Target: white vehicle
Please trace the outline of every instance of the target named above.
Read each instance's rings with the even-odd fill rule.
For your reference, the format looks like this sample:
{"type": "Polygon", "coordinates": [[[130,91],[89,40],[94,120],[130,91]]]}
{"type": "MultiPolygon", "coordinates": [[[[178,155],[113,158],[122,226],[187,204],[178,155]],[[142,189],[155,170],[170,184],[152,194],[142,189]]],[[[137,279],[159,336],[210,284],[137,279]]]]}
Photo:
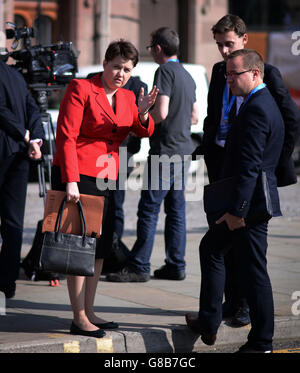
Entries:
{"type": "MultiPolygon", "coordinates": [[[[182,64],[185,68],[192,76],[196,84],[196,98],[199,110],[199,121],[197,125],[191,125],[191,132],[201,134],[203,129],[203,122],[207,112],[207,103],[208,81],[205,68],[201,65],[193,64],[182,64]]],[[[148,90],[151,90],[153,83],[155,71],[158,67],[158,64],[151,62],[139,62],[133,70],[132,76],[139,76],[142,81],[148,85],[148,90]]],[[[134,154],[134,162],[145,162],[147,158],[149,149],[149,138],[143,138],[141,142],[141,150],[136,154],[134,154]]],[[[93,65],[80,68],[76,76],[79,78],[85,78],[90,73],[98,72],[103,70],[102,65],[93,65]]],[[[190,170],[191,173],[198,167],[197,162],[193,160],[190,170]]]]}

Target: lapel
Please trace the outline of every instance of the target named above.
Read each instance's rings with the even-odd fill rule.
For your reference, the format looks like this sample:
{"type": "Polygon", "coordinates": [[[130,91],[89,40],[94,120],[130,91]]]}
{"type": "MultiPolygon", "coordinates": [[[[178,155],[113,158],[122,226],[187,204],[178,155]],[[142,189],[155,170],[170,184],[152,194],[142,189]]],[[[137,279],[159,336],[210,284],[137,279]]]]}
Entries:
{"type": "Polygon", "coordinates": [[[108,100],[103,86],[100,78],[101,74],[97,74],[97,75],[90,79],[92,90],[95,95],[96,102],[102,109],[106,114],[114,123],[118,123],[120,119],[124,116],[124,112],[126,111],[126,98],[122,89],[118,89],[115,95],[116,101],[116,114],[113,110],[108,100]]]}
{"type": "MultiPolygon", "coordinates": [[[[219,75],[220,89],[222,89],[222,105],[223,103],[223,99],[224,89],[226,82],[225,76],[226,70],[226,62],[224,61],[223,60],[220,64],[219,71],[219,75]]],[[[229,119],[231,122],[232,123],[237,115],[236,114],[236,99],[234,103],[235,104],[233,104],[229,114],[229,119]]],[[[229,90],[229,100],[231,99],[232,95],[232,93],[230,89],[229,90]]]]}
{"type": "Polygon", "coordinates": [[[265,90],[265,88],[261,89],[253,94],[246,103],[245,105],[244,102],[241,104],[237,117],[241,117],[240,116],[244,111],[247,106],[247,104],[253,100],[253,99],[258,97],[259,96],[264,94],[265,90]]]}
{"type": "Polygon", "coordinates": [[[226,70],[226,66],[225,62],[221,62],[218,70],[217,85],[218,85],[217,89],[220,90],[220,104],[222,108],[223,100],[223,96],[226,82],[225,75],[226,70]]]}
{"type": "Polygon", "coordinates": [[[243,115],[246,108],[249,103],[250,102],[255,98],[261,95],[264,95],[265,89],[266,88],[264,88],[253,94],[246,103],[247,104],[242,104],[239,111],[237,115],[233,121],[230,129],[228,133],[226,142],[225,147],[227,147],[228,143],[231,141],[235,141],[234,139],[239,129],[240,128],[238,127],[243,125],[243,115]]]}
{"type": "Polygon", "coordinates": [[[126,112],[128,112],[128,104],[129,104],[126,94],[129,93],[128,91],[123,89],[124,88],[120,88],[116,93],[116,117],[119,122],[123,120],[124,122],[124,117],[126,117],[126,112]]]}
{"type": "Polygon", "coordinates": [[[218,72],[219,76],[218,75],[218,80],[222,85],[222,86],[224,85],[226,81],[225,77],[226,69],[226,65],[225,61],[222,61],[219,66],[218,72]]]}
{"type": "Polygon", "coordinates": [[[223,102],[223,98],[226,80],[225,78],[226,66],[225,62],[223,60],[219,65],[217,71],[216,86],[216,90],[215,88],[216,95],[214,104],[215,108],[214,108],[216,115],[216,120],[217,126],[218,128],[221,119],[223,102]]]}

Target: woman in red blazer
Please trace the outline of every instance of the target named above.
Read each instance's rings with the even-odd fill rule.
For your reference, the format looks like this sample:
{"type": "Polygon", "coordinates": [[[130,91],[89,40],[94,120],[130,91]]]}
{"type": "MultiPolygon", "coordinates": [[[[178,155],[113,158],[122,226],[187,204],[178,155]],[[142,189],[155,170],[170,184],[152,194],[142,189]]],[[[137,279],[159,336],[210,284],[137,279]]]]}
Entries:
{"type": "MultiPolygon", "coordinates": [[[[121,40],[110,44],[106,52],[103,64],[104,71],[89,79],[75,79],[70,82],[61,103],[57,125],[56,144],[57,150],[53,162],[52,185],[53,189],[65,190],[69,201],[77,202],[80,197],[80,193],[85,194],[108,196],[108,189],[98,190],[99,185],[108,185],[107,180],[117,180],[119,162],[119,146],[131,131],[140,137],[148,137],[152,135],[154,128],[154,121],[147,112],[155,102],[158,91],[155,86],[148,95],[144,96],[143,88],[141,89],[137,108],[134,93],[122,88],[127,82],[131,75],[132,70],[138,61],[138,53],[135,47],[129,42],[121,40]]],[[[103,248],[99,244],[96,251],[95,272],[94,277],[67,276],[68,289],[74,317],[71,326],[70,333],[75,334],[98,337],[103,337],[106,333],[102,330],[117,328],[118,324],[111,322],[106,322],[95,315],[93,308],[95,294],[103,262],[103,248]]]]}

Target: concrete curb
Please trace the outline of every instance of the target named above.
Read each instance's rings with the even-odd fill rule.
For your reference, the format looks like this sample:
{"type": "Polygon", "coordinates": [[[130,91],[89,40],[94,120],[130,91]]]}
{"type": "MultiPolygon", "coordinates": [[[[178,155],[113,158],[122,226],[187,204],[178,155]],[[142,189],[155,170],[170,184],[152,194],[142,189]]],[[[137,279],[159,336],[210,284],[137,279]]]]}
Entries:
{"type": "MultiPolygon", "coordinates": [[[[245,344],[250,327],[234,328],[226,325],[226,321],[221,324],[219,329],[217,341],[214,346],[205,346],[198,335],[192,332],[184,326],[178,326],[171,329],[158,328],[154,329],[143,329],[137,332],[119,331],[108,332],[106,337],[99,339],[77,336],[60,337],[53,340],[45,339],[28,342],[3,344],[0,347],[0,353],[185,353],[201,351],[202,352],[209,352],[222,345],[231,344],[245,344]]],[[[283,317],[275,319],[275,340],[300,337],[300,319],[296,317],[283,317]]]]}
{"type": "MultiPolygon", "coordinates": [[[[0,316],[0,359],[4,359],[5,352],[9,358],[16,359],[8,353],[58,353],[60,357],[67,353],[160,353],[223,352],[230,346],[230,352],[245,343],[250,327],[232,328],[226,321],[221,324],[216,344],[212,346],[203,345],[200,337],[189,330],[185,325],[184,316],[186,312],[195,312],[199,306],[200,275],[199,268],[199,242],[206,229],[206,220],[201,203],[187,202],[187,249],[186,253],[187,275],[185,281],[152,280],[146,283],[113,284],[101,278],[97,291],[95,305],[95,312],[106,320],[116,320],[120,325],[119,329],[107,332],[106,338],[98,339],[70,335],[68,329],[73,316],[68,299],[66,281],[61,281],[60,287],[50,288],[46,282],[32,282],[23,277],[18,280],[16,296],[13,300],[0,299],[0,315],[7,313],[6,317],[0,316]]],[[[299,246],[300,234],[299,230],[300,218],[300,182],[286,190],[280,190],[285,218],[271,220],[270,227],[268,257],[268,265],[273,291],[276,318],[274,342],[295,339],[299,346],[300,334],[300,316],[291,316],[297,314],[299,308],[298,300],[300,265],[299,246]]],[[[37,185],[29,185],[26,209],[23,256],[30,250],[36,229],[36,222],[42,217],[43,203],[39,198],[37,185]]],[[[140,194],[128,189],[124,208],[127,215],[124,242],[128,247],[132,247],[136,238],[136,210],[140,194]]],[[[164,262],[165,257],[163,229],[165,216],[161,214],[158,223],[151,263],[152,270],[159,268],[164,262]]]]}

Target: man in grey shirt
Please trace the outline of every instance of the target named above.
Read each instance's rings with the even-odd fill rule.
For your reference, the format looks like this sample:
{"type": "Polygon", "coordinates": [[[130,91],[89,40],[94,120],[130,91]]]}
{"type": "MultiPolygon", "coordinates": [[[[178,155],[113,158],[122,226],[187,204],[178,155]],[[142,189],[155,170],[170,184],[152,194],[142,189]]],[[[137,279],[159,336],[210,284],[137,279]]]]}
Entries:
{"type": "Polygon", "coordinates": [[[137,239],[131,251],[129,259],[125,268],[118,272],[107,275],[107,280],[117,282],[147,282],[150,278],[150,259],[152,252],[157,222],[161,204],[164,200],[164,210],[166,214],[165,227],[165,248],[166,254],[165,265],[154,272],[154,277],[173,280],[183,280],[185,276],[185,258],[186,237],[185,214],[185,174],[187,170],[187,163],[186,156],[191,154],[193,150],[190,127],[198,121],[198,116],[195,91],[196,87],[194,80],[178,61],[179,37],[175,31],[166,27],[162,27],[152,33],[149,49],[155,62],[160,65],[155,74],[154,83],[160,91],[155,106],[151,109],[151,114],[156,124],[154,133],[150,139],[150,150],[144,176],[144,185],[138,207],[137,239]]]}

